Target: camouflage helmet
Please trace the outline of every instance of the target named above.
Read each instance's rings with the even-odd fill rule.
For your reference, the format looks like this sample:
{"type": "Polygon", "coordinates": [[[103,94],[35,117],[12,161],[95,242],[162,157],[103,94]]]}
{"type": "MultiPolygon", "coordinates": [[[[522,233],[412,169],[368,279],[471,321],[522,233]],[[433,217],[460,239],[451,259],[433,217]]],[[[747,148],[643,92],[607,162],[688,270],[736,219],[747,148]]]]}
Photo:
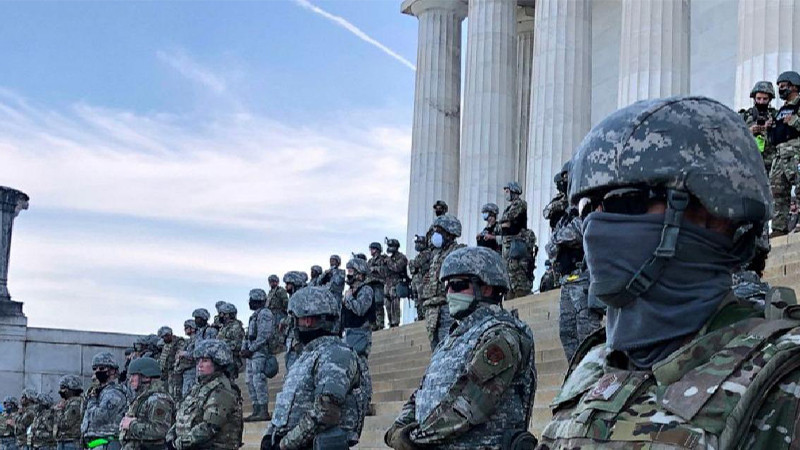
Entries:
{"type": "Polygon", "coordinates": [[[220,306],[219,311],[220,314],[227,314],[236,315],[238,311],[236,307],[231,303],[227,303],[227,302],[220,306]]]}
{"type": "Polygon", "coordinates": [[[376,250],[379,252],[383,251],[382,250],[382,245],[378,242],[372,242],[371,244],[370,242],[369,249],[372,250],[376,250]]]}
{"type": "Polygon", "coordinates": [[[150,357],[142,357],[134,360],[129,364],[128,373],[130,375],[136,374],[152,378],[160,377],[162,373],[159,362],[150,357]]]}
{"type": "Polygon", "coordinates": [[[492,214],[496,216],[499,214],[499,206],[494,203],[487,203],[483,205],[481,209],[481,213],[487,213],[492,214]]]}
{"type": "Polygon", "coordinates": [[[562,168],[554,177],[554,181],[555,183],[559,183],[563,178],[568,177],[569,173],[571,169],[571,165],[572,161],[571,160],[567,160],[562,167],[562,168]]]}
{"type": "Polygon", "coordinates": [[[20,402],[21,400],[26,399],[30,401],[37,401],[38,398],[38,394],[36,390],[28,388],[22,390],[20,397],[20,402]]]}
{"type": "Polygon", "coordinates": [[[400,243],[398,239],[391,238],[386,238],[386,240],[385,240],[387,248],[398,248],[400,247],[400,243]]]}
{"type": "Polygon", "coordinates": [[[314,273],[318,274],[318,275],[323,273],[323,270],[321,266],[319,265],[313,265],[311,268],[311,273],[314,274],[314,273]]]}
{"type": "Polygon", "coordinates": [[[573,159],[569,196],[575,206],[581,198],[601,195],[612,189],[639,186],[662,187],[668,189],[682,189],[692,194],[710,213],[738,224],[749,222],[764,222],[771,217],[771,197],[770,188],[759,151],[749,131],[737,114],[717,101],[704,97],[670,97],[672,98],[639,101],[610,115],[592,129],[579,146],[573,159]]]}
{"type": "Polygon", "coordinates": [[[206,339],[198,342],[195,347],[193,354],[194,359],[209,358],[219,367],[225,367],[233,363],[233,359],[231,351],[228,345],[224,342],[217,339],[206,339]]]}
{"type": "Polygon", "coordinates": [[[433,208],[436,209],[436,207],[440,207],[443,208],[444,212],[447,213],[449,209],[449,208],[446,202],[442,200],[438,200],[433,204],[433,208]]]}
{"type": "Polygon", "coordinates": [[[341,265],[341,257],[338,255],[334,254],[332,255],[331,255],[329,259],[331,260],[335,260],[336,261],[336,265],[337,267],[341,265]]]}
{"type": "Polygon", "coordinates": [[[463,247],[452,252],[444,259],[440,272],[440,280],[444,282],[453,277],[460,276],[477,277],[483,284],[499,288],[505,292],[509,289],[510,283],[506,264],[498,253],[485,247],[463,247]]]}
{"type": "Polygon", "coordinates": [[[306,283],[308,276],[304,272],[298,271],[290,271],[285,274],[282,281],[286,284],[291,284],[297,289],[302,288],[306,283]]]}
{"type": "Polygon", "coordinates": [[[290,298],[289,305],[289,310],[294,316],[298,318],[314,316],[330,316],[334,317],[338,320],[340,313],[341,304],[333,295],[329,289],[322,287],[306,287],[299,290],[290,298]]]}
{"type": "Polygon", "coordinates": [[[519,183],[515,181],[509,181],[504,187],[504,189],[508,189],[511,193],[518,194],[522,194],[522,189],[519,183]]]}
{"type": "Polygon", "coordinates": [[[220,300],[215,303],[215,308],[219,314],[220,311],[220,307],[226,303],[225,301],[220,300]]]}
{"type": "Polygon", "coordinates": [[[15,409],[19,408],[19,403],[18,399],[12,396],[6,396],[3,400],[3,405],[12,405],[12,408],[15,409]]]}
{"type": "Polygon", "coordinates": [[[196,322],[193,320],[189,319],[184,322],[184,329],[186,328],[190,328],[196,330],[198,329],[196,322]]]}
{"type": "Polygon", "coordinates": [[[353,257],[356,258],[361,259],[365,261],[367,260],[366,255],[362,253],[353,253],[353,257]]]}
{"type": "Polygon", "coordinates": [[[360,258],[352,258],[346,265],[346,269],[352,269],[355,273],[368,274],[368,267],[367,262],[360,258]]]}
{"type": "Polygon", "coordinates": [[[198,308],[193,311],[192,316],[192,317],[196,318],[200,318],[205,320],[209,320],[210,318],[210,313],[204,308],[198,308]]]}
{"type": "Polygon", "coordinates": [[[275,283],[279,283],[280,281],[279,277],[277,275],[273,274],[268,277],[268,282],[270,283],[274,282],[275,283]]]}
{"type": "Polygon", "coordinates": [[[74,391],[79,391],[83,390],[82,382],[81,378],[75,375],[65,375],[60,378],[59,383],[59,387],[67,389],[74,391]]]}
{"type": "Polygon", "coordinates": [[[755,83],[755,84],[750,93],[750,98],[754,98],[757,93],[764,93],[770,96],[771,100],[775,98],[775,93],[773,85],[770,81],[759,81],[755,83]]]}
{"type": "Polygon", "coordinates": [[[454,215],[445,214],[444,215],[437,217],[434,221],[432,226],[441,228],[448,233],[456,237],[460,237],[462,230],[462,226],[459,220],[454,215]]]}
{"type": "Polygon", "coordinates": [[[254,302],[267,302],[267,294],[263,289],[257,288],[255,289],[251,289],[249,293],[249,301],[254,302]]]}
{"type": "Polygon", "coordinates": [[[794,86],[800,87],[800,75],[795,71],[786,71],[781,73],[778,78],[776,82],[778,84],[782,82],[788,82],[794,86]]]}
{"type": "Polygon", "coordinates": [[[157,332],[157,337],[162,338],[168,335],[172,335],[173,334],[173,330],[168,326],[163,326],[159,328],[157,332]]]}
{"type": "Polygon", "coordinates": [[[37,396],[37,402],[41,405],[47,407],[51,406],[55,403],[51,395],[47,393],[43,392],[37,396]]]}
{"type": "Polygon", "coordinates": [[[119,367],[112,353],[106,351],[100,352],[94,355],[92,359],[92,369],[100,367],[108,367],[118,369],[119,367]]]}

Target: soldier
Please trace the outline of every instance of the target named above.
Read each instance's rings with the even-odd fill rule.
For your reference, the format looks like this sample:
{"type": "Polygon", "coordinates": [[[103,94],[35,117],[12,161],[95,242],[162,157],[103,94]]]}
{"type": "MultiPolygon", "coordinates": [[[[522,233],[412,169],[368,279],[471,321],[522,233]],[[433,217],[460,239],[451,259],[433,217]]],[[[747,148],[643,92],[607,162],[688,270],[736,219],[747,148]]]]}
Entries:
{"type": "Polygon", "coordinates": [[[486,223],[486,225],[482,231],[476,236],[477,246],[485,247],[500,253],[502,250],[501,242],[502,244],[501,227],[497,221],[497,217],[499,213],[499,207],[493,203],[487,203],[481,207],[482,218],[486,223]]]}
{"type": "Polygon", "coordinates": [[[527,432],[536,388],[534,338],[530,327],[502,307],[502,299],[510,287],[505,263],[497,252],[481,247],[456,249],[446,257],[441,267],[440,281],[447,284],[447,302],[457,325],[436,350],[418,388],[404,406],[399,416],[384,437],[386,444],[395,449],[437,448],[456,449],[513,449],[532,448],[536,439],[527,432]]]}
{"type": "Polygon", "coordinates": [[[17,399],[11,396],[8,396],[3,399],[3,411],[0,415],[0,450],[17,450],[18,448],[16,438],[14,432],[14,424],[15,416],[20,407],[17,399]]]}
{"type": "Polygon", "coordinates": [[[315,448],[328,449],[344,449],[356,444],[359,438],[357,431],[361,425],[359,421],[363,416],[359,403],[360,376],[358,369],[358,356],[339,337],[339,324],[341,305],[326,288],[308,287],[298,291],[290,300],[290,311],[297,320],[299,339],[304,343],[304,350],[285,378],[283,390],[277,397],[274,416],[262,440],[261,448],[286,450],[315,448]]]}
{"type": "Polygon", "coordinates": [[[518,182],[512,181],[504,185],[505,198],[509,203],[504,210],[500,222],[502,233],[503,257],[507,264],[511,285],[507,298],[511,299],[531,294],[532,289],[536,241],[535,233],[527,229],[527,203],[521,198],[522,190],[518,182]]]}
{"type": "Polygon", "coordinates": [[[570,166],[570,161],[567,161],[564,165],[559,173],[555,175],[554,180],[557,191],[556,195],[544,209],[543,214],[544,219],[548,221],[551,231],[555,229],[556,226],[569,207],[569,203],[566,196],[568,184],[568,174],[570,166]]]}
{"type": "Polygon", "coordinates": [[[310,270],[310,280],[308,284],[310,286],[321,286],[322,274],[323,272],[321,266],[317,265],[313,265],[310,270]]]}
{"type": "Polygon", "coordinates": [[[287,292],[283,287],[279,286],[280,279],[275,275],[270,275],[268,278],[268,283],[270,287],[270,290],[267,295],[267,307],[272,313],[275,318],[279,321],[286,317],[288,306],[289,296],[287,292]]]}
{"type": "Polygon", "coordinates": [[[545,261],[545,271],[540,281],[539,292],[542,293],[558,288],[560,285],[560,283],[556,281],[556,276],[552,267],[551,261],[549,259],[545,261]]]}
{"type": "MultiPolygon", "coordinates": [[[[281,324],[281,328],[286,337],[285,345],[286,347],[285,360],[285,364],[287,371],[302,351],[302,342],[298,339],[295,318],[288,315],[281,324]]],[[[290,271],[285,274],[283,279],[287,292],[290,297],[297,291],[305,287],[307,278],[303,272],[295,271],[290,271]]]]}
{"type": "Polygon", "coordinates": [[[165,437],[167,432],[172,425],[175,407],[173,399],[168,395],[164,382],[160,379],[162,371],[160,365],[155,359],[148,357],[143,357],[132,362],[129,368],[130,384],[136,395],[119,425],[122,448],[131,450],[150,449],[165,449],[165,437]]]}
{"type": "Polygon", "coordinates": [[[194,349],[193,357],[197,362],[198,380],[184,400],[179,405],[174,425],[169,430],[166,437],[169,446],[178,450],[189,449],[204,449],[237,450],[242,444],[242,435],[243,429],[240,399],[228,376],[224,374],[225,368],[232,364],[232,355],[228,346],[215,338],[199,341],[194,349]]]}
{"type": "Polygon", "coordinates": [[[81,378],[75,375],[64,375],[59,382],[59,394],[61,399],[54,407],[54,429],[53,433],[56,440],[57,450],[77,450],[81,448],[81,429],[82,415],[81,408],[83,388],[81,378]]]}
{"type": "Polygon", "coordinates": [[[379,330],[385,328],[385,315],[384,308],[385,302],[384,297],[386,280],[388,273],[387,260],[387,256],[382,253],[382,245],[378,242],[373,242],[369,245],[370,257],[367,263],[369,271],[367,282],[379,293],[376,298],[376,319],[373,325],[373,330],[379,330]]]}
{"type": "Polygon", "coordinates": [[[228,373],[233,381],[237,378],[242,366],[242,361],[239,355],[243,347],[243,342],[245,333],[242,322],[237,319],[237,310],[235,305],[226,302],[219,307],[220,327],[217,338],[227,344],[231,350],[233,357],[233,365],[228,368],[228,373]]]}
{"type": "Polygon", "coordinates": [[[446,214],[436,218],[432,226],[433,232],[430,241],[433,247],[431,265],[423,280],[422,300],[426,324],[426,328],[432,351],[446,337],[453,322],[447,303],[445,285],[439,279],[440,270],[445,258],[453,251],[465,246],[456,242],[456,238],[460,237],[462,228],[459,220],[454,216],[446,214]]]}
{"type": "Polygon", "coordinates": [[[339,268],[341,264],[341,260],[340,256],[334,254],[329,257],[330,268],[326,270],[322,277],[322,281],[321,285],[328,286],[331,291],[337,299],[341,301],[343,297],[343,293],[345,286],[345,271],[339,268]]]}
{"type": "Polygon", "coordinates": [[[183,383],[181,393],[182,397],[186,396],[191,388],[196,382],[196,363],[192,356],[194,349],[198,342],[207,339],[215,339],[217,336],[217,329],[207,325],[210,318],[209,312],[204,308],[199,308],[194,310],[192,314],[196,327],[194,333],[191,338],[187,343],[183,351],[179,352],[179,365],[183,374],[183,383]]]}
{"type": "Polygon", "coordinates": [[[27,432],[28,428],[32,423],[35,417],[35,410],[38,399],[38,393],[32,389],[24,389],[21,394],[20,401],[20,409],[14,419],[14,432],[18,448],[22,450],[28,450],[27,432]]]}
{"type": "Polygon", "coordinates": [[[44,393],[40,393],[35,408],[35,417],[28,430],[28,444],[29,448],[37,450],[55,450],[56,446],[56,441],[53,432],[54,425],[53,400],[49,394],[44,393]]]}
{"type": "Polygon", "coordinates": [[[175,397],[175,380],[173,380],[173,370],[178,352],[184,349],[185,343],[184,339],[179,337],[174,336],[173,331],[169,326],[163,326],[158,329],[157,335],[164,342],[158,361],[163,373],[161,377],[167,387],[167,392],[175,398],[179,401],[179,397],[175,397]]]}
{"type": "Polygon", "coordinates": [[[768,81],[759,81],[754,86],[750,94],[750,98],[753,99],[753,107],[746,109],[741,109],[739,113],[755,139],[762,156],[767,173],[771,172],[770,171],[775,151],[774,145],[769,142],[768,133],[769,128],[774,125],[777,111],[770,105],[771,101],[776,97],[772,83],[768,81]]]}
{"type": "Polygon", "coordinates": [[[84,413],[81,425],[81,433],[84,444],[87,448],[105,450],[118,450],[121,446],[117,439],[120,422],[127,409],[128,401],[125,390],[117,380],[118,366],[112,354],[108,352],[100,352],[92,357],[92,367],[95,383],[86,394],[83,407],[84,413]]]}
{"type": "MultiPolygon", "coordinates": [[[[400,302],[401,298],[397,291],[397,287],[408,282],[408,259],[403,253],[399,251],[400,244],[397,239],[390,239],[386,238],[387,252],[387,256],[385,257],[386,267],[385,301],[386,311],[390,327],[396,327],[400,325],[401,313],[400,302]]],[[[408,290],[406,285],[406,291],[408,290]]]]}
{"type": "Polygon", "coordinates": [[[446,202],[442,200],[438,200],[433,204],[434,214],[435,212],[435,217],[439,217],[443,215],[448,213],[449,209],[449,208],[446,202]]]}
{"type": "Polygon", "coordinates": [[[409,270],[412,276],[411,284],[412,290],[412,296],[415,306],[417,315],[415,320],[419,321],[424,319],[424,314],[422,304],[422,293],[423,279],[430,267],[432,250],[425,236],[415,235],[414,243],[417,254],[409,263],[409,270]]]}
{"type": "Polygon", "coordinates": [[[771,189],[774,200],[774,214],[772,222],[772,231],[771,238],[788,234],[788,216],[792,187],[798,185],[798,164],[800,164],[800,116],[798,112],[800,105],[800,73],[789,71],[781,74],[778,78],[779,97],[785,102],[775,116],[774,124],[768,131],[768,142],[776,147],[776,152],[769,176],[771,189]]]}
{"type": "Polygon", "coordinates": [[[247,332],[247,338],[242,347],[241,356],[247,359],[247,386],[253,406],[253,413],[243,420],[247,422],[264,421],[271,418],[268,409],[269,396],[268,391],[267,368],[268,361],[277,367],[277,362],[271,352],[270,343],[276,327],[274,323],[275,319],[270,309],[266,307],[267,295],[262,289],[252,289],[249,294],[249,307],[253,312],[250,317],[247,332]]]}
{"type": "Polygon", "coordinates": [[[208,321],[210,317],[209,311],[204,308],[198,308],[193,311],[192,316],[194,319],[197,326],[195,341],[207,339],[217,339],[217,329],[208,325],[208,321]]]}
{"type": "Polygon", "coordinates": [[[783,320],[766,321],[758,310],[738,300],[731,291],[730,272],[753,256],[755,243],[771,213],[769,186],[757,145],[738,115],[720,103],[704,97],[675,97],[637,102],[610,115],[593,128],[580,145],[573,160],[569,196],[571,202],[590,212],[584,219],[584,248],[591,277],[590,291],[607,305],[607,340],[581,346],[570,367],[564,385],[551,404],[555,416],[543,432],[541,448],[723,448],[774,449],[790,448],[800,429],[796,387],[800,381],[800,372],[793,360],[800,350],[800,323],[787,311],[783,320]]]}
{"type": "Polygon", "coordinates": [[[179,402],[190,388],[193,381],[187,381],[187,379],[195,379],[195,365],[193,359],[189,356],[187,348],[190,348],[195,339],[197,328],[195,320],[186,320],[184,323],[184,331],[187,337],[184,341],[183,347],[177,349],[176,358],[172,374],[170,378],[171,382],[169,388],[174,401],[179,402]]]}

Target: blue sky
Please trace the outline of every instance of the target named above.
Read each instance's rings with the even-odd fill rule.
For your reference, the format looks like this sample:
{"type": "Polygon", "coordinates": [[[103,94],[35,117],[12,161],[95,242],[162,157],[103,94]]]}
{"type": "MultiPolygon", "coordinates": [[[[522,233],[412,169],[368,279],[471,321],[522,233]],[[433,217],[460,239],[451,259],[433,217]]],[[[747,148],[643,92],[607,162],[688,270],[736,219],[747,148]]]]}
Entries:
{"type": "Polygon", "coordinates": [[[277,0],[241,2],[0,2],[0,55],[0,184],[26,191],[31,197],[30,208],[16,219],[8,286],[14,298],[24,302],[30,326],[145,333],[167,323],[175,328],[199,305],[212,310],[217,299],[233,302],[245,320],[247,291],[266,285],[266,275],[324,265],[329,254],[365,250],[370,241],[405,235],[416,41],[417,19],[400,14],[398,1],[277,0]]]}

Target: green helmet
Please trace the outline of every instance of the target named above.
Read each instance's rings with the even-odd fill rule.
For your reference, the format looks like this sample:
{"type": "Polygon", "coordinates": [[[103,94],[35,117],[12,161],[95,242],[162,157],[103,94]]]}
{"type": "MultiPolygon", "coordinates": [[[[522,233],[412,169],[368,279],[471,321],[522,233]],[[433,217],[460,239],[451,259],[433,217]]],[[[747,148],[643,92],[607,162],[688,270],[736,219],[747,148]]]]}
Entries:
{"type": "Polygon", "coordinates": [[[777,83],[788,82],[794,86],[800,87],[800,75],[795,71],[785,71],[778,76],[777,83]]]}
{"type": "Polygon", "coordinates": [[[499,214],[499,208],[497,204],[493,203],[487,203],[482,206],[481,211],[483,213],[487,213],[492,214],[496,216],[499,214]]]}
{"type": "Polygon", "coordinates": [[[357,273],[368,274],[368,267],[367,262],[360,258],[352,258],[346,265],[346,269],[351,269],[357,273]]]}
{"type": "Polygon", "coordinates": [[[205,339],[198,342],[195,347],[193,354],[194,359],[209,358],[219,367],[225,367],[233,363],[233,357],[230,348],[225,342],[215,339],[205,339]]]}
{"type": "Polygon", "coordinates": [[[100,352],[94,355],[92,359],[92,368],[94,369],[100,367],[108,367],[118,369],[119,367],[112,353],[105,351],[107,352],[100,352]]]}
{"type": "Polygon", "coordinates": [[[160,377],[162,373],[159,362],[152,358],[148,357],[142,357],[134,360],[130,363],[128,370],[129,375],[137,374],[151,378],[160,377]]]}
{"type": "Polygon", "coordinates": [[[81,380],[78,376],[74,375],[66,375],[60,378],[59,387],[67,389],[74,391],[82,391],[83,389],[81,380]]]}
{"type": "Polygon", "coordinates": [[[445,214],[444,215],[437,217],[434,221],[432,226],[441,228],[448,233],[456,237],[460,237],[462,230],[462,226],[459,220],[454,215],[445,214]]]}
{"type": "Polygon", "coordinates": [[[476,277],[485,285],[496,287],[504,292],[509,289],[510,283],[506,264],[498,253],[485,247],[463,247],[452,252],[444,259],[440,272],[440,281],[446,282],[450,278],[461,276],[476,277]]]}
{"type": "Polygon", "coordinates": [[[750,93],[750,98],[754,98],[757,93],[764,93],[769,95],[771,99],[775,99],[775,94],[773,84],[768,81],[759,81],[755,83],[755,84],[750,93]]]}

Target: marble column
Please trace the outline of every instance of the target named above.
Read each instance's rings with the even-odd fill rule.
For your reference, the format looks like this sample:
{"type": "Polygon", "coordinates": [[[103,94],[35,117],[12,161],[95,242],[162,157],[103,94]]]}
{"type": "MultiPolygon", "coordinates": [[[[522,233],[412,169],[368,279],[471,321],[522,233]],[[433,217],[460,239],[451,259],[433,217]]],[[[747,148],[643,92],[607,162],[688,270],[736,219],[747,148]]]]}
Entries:
{"type": "Polygon", "coordinates": [[[619,70],[618,107],[623,107],[642,99],[658,98],[689,93],[690,68],[689,64],[690,50],[690,6],[688,0],[622,0],[621,40],[619,70]]]}
{"type": "Polygon", "coordinates": [[[516,154],[517,168],[516,178],[523,186],[526,178],[528,154],[529,136],[531,81],[534,37],[534,9],[530,1],[524,2],[520,1],[517,11],[517,100],[516,126],[519,137],[516,154]]]}
{"type": "Polygon", "coordinates": [[[591,2],[567,0],[537,0],[535,14],[535,33],[531,90],[531,110],[528,164],[524,195],[528,203],[528,214],[530,225],[537,235],[540,249],[536,273],[536,287],[543,271],[545,255],[544,246],[549,239],[549,226],[542,216],[542,210],[556,193],[553,178],[571,156],[591,126],[591,2]]]}
{"type": "Polygon", "coordinates": [[[739,0],[738,9],[738,45],[734,105],[736,109],[749,107],[753,104],[749,96],[752,88],[757,81],[766,80],[774,84],[779,74],[784,71],[793,70],[800,71],[800,6],[800,2],[793,0],[739,0]]]}
{"type": "Polygon", "coordinates": [[[461,97],[461,57],[462,23],[467,13],[467,0],[405,0],[402,5],[402,12],[417,17],[419,22],[417,61],[411,157],[407,236],[407,253],[410,258],[414,255],[414,234],[425,234],[434,219],[432,205],[437,199],[447,202],[451,213],[456,214],[458,210],[461,97]]]}
{"type": "Polygon", "coordinates": [[[29,198],[25,193],[9,188],[0,186],[0,316],[22,316],[22,303],[12,301],[7,286],[10,252],[13,224],[14,220],[21,210],[27,209],[29,198]]]}
{"type": "Polygon", "coordinates": [[[504,203],[503,186],[510,181],[516,181],[518,163],[516,159],[518,134],[516,128],[517,95],[516,30],[516,0],[469,0],[469,24],[467,32],[467,51],[460,173],[462,178],[459,188],[459,215],[463,228],[461,241],[470,245],[475,245],[475,236],[483,226],[480,209],[487,202],[497,203],[502,210],[504,203]]]}

